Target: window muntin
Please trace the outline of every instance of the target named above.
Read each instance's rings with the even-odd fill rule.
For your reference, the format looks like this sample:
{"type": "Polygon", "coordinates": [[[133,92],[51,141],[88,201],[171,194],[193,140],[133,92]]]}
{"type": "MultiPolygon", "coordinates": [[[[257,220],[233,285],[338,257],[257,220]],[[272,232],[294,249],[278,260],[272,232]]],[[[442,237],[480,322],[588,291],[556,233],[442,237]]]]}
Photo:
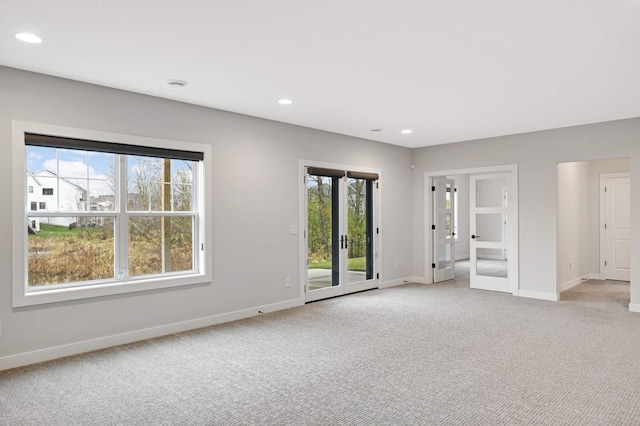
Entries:
{"type": "MultiPolygon", "coordinates": [[[[212,148],[206,145],[60,127],[14,120],[12,124],[12,164],[14,175],[19,177],[13,180],[13,201],[12,205],[14,229],[26,228],[24,233],[14,232],[12,239],[16,254],[13,258],[13,306],[16,307],[124,293],[211,282],[212,257],[206,255],[206,248],[211,245],[211,235],[205,231],[211,226],[211,200],[205,197],[205,183],[211,179],[211,173],[207,165],[212,148]],[[114,246],[114,278],[106,278],[102,275],[82,281],[63,280],[58,284],[30,286],[27,273],[29,253],[28,235],[39,232],[41,223],[46,227],[51,222],[58,221],[57,225],[76,232],[109,234],[106,229],[100,229],[99,217],[112,218],[114,223],[114,240],[120,240],[114,246]],[[132,155],[131,148],[142,150],[151,157],[179,155],[174,160],[186,159],[194,162],[191,188],[193,196],[191,208],[187,210],[151,211],[130,211],[126,209],[127,192],[118,189],[101,198],[91,197],[91,186],[109,184],[124,185],[126,181],[126,157],[132,155]],[[134,276],[128,275],[128,227],[117,224],[135,216],[167,216],[169,222],[191,221],[191,250],[181,251],[183,262],[175,265],[193,265],[179,267],[180,271],[158,272],[157,268],[150,273],[134,272],[134,276]],[[117,155],[115,163],[117,178],[113,180],[89,173],[81,176],[65,172],[59,159],[70,160],[69,154],[77,155],[78,151],[89,152],[87,164],[95,162],[91,157],[107,154],[117,155]],[[35,178],[24,171],[36,170],[30,163],[31,157],[26,155],[27,147],[52,148],[49,143],[57,140],[78,142],[77,149],[50,158],[56,158],[56,170],[60,175],[43,173],[35,178]],[[63,189],[54,185],[43,185],[42,181],[62,182],[62,177],[68,180],[77,179],[74,183],[84,191],[71,198],[77,205],[64,204],[63,189]],[[47,211],[32,211],[28,209],[34,200],[38,204],[42,186],[53,189],[53,196],[47,196],[47,211]],[[86,149],[85,143],[97,144],[98,150],[86,149]],[[32,145],[24,140],[35,135],[36,143],[32,145]],[[34,186],[34,194],[28,194],[28,186],[34,186]],[[175,149],[184,147],[185,151],[175,149]]],[[[185,244],[185,236],[172,238],[185,244]]],[[[69,150],[68,146],[56,148],[69,150]]],[[[36,256],[43,256],[41,249],[36,256]]],[[[168,249],[169,257],[175,257],[168,249]]]]}

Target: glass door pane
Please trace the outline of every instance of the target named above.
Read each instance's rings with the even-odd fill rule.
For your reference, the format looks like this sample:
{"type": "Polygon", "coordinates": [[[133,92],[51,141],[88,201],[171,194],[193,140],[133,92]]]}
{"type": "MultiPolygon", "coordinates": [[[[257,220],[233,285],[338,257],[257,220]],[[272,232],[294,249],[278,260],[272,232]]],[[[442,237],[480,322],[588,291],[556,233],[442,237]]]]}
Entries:
{"type": "Polygon", "coordinates": [[[433,281],[438,282],[453,279],[455,278],[455,236],[454,232],[455,216],[455,180],[441,177],[434,177],[432,183],[433,209],[433,245],[434,249],[433,256],[433,281]]]}
{"type": "Polygon", "coordinates": [[[307,181],[308,215],[308,288],[311,291],[340,285],[340,247],[339,216],[339,178],[325,176],[309,175],[307,181]]]}
{"type": "Polygon", "coordinates": [[[347,283],[354,283],[372,279],[373,275],[373,195],[373,181],[365,179],[347,178],[347,217],[348,235],[346,243],[347,257],[347,283]]]}
{"type": "Polygon", "coordinates": [[[508,205],[506,197],[508,192],[508,176],[503,174],[495,175],[471,176],[471,241],[470,248],[471,252],[470,273],[471,287],[481,289],[497,291],[512,292],[508,274],[509,264],[507,245],[507,221],[508,205]]]}

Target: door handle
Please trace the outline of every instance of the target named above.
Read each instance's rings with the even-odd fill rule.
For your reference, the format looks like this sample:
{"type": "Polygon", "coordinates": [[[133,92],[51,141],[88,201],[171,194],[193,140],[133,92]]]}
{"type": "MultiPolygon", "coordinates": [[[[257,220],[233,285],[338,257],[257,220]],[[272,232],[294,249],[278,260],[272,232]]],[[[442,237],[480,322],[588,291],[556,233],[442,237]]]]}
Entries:
{"type": "Polygon", "coordinates": [[[349,248],[348,247],[348,237],[349,236],[345,235],[345,249],[349,248]]]}
{"type": "Polygon", "coordinates": [[[344,235],[341,235],[340,238],[341,249],[345,248],[344,247],[344,235]]]}
{"type": "Polygon", "coordinates": [[[471,238],[474,239],[478,239],[481,237],[478,235],[471,235],[471,238]]]}

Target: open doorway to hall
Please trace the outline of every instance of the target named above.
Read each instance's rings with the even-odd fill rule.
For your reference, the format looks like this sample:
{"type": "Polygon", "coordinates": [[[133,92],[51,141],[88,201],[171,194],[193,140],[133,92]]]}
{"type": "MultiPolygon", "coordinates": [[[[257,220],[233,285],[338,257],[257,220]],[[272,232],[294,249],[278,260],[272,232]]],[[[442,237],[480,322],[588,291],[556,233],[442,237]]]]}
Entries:
{"type": "Polygon", "coordinates": [[[557,262],[557,290],[560,300],[585,303],[611,303],[628,307],[630,299],[629,287],[630,271],[630,160],[626,158],[576,162],[558,163],[557,262]]]}

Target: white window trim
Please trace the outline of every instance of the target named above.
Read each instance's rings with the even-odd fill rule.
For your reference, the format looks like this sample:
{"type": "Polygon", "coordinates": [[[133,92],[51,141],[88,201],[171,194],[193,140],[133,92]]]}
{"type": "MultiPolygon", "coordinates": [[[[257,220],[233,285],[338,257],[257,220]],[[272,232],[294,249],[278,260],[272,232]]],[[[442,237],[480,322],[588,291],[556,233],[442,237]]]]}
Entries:
{"type": "Polygon", "coordinates": [[[19,307],[129,293],[212,282],[212,204],[211,197],[204,194],[211,194],[211,147],[208,145],[87,130],[13,120],[12,125],[12,218],[13,225],[12,240],[12,297],[13,307],[19,307]],[[204,159],[199,171],[197,192],[200,221],[198,231],[197,240],[201,246],[195,251],[198,258],[194,259],[200,270],[194,273],[181,274],[177,276],[167,275],[147,277],[123,282],[119,281],[97,282],[93,284],[68,287],[55,286],[50,289],[41,288],[36,291],[27,291],[27,235],[25,209],[27,201],[27,187],[25,133],[37,133],[57,136],[142,146],[149,146],[179,150],[204,152],[204,159]]]}

